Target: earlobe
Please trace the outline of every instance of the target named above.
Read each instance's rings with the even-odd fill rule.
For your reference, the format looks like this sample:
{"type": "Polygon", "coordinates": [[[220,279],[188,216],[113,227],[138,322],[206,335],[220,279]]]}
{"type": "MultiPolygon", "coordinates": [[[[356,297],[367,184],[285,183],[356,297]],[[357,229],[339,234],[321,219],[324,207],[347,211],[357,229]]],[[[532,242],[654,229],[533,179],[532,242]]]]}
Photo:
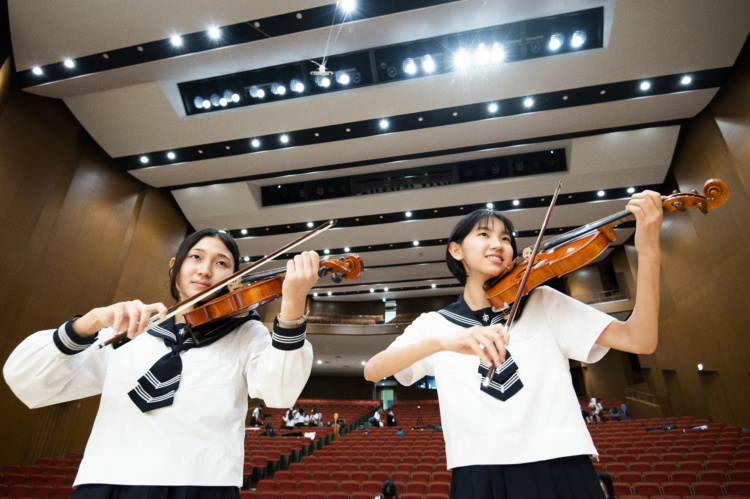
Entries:
{"type": "Polygon", "coordinates": [[[174,264],[176,260],[174,256],[170,261],[169,264],[170,269],[173,268],[174,264]]]}

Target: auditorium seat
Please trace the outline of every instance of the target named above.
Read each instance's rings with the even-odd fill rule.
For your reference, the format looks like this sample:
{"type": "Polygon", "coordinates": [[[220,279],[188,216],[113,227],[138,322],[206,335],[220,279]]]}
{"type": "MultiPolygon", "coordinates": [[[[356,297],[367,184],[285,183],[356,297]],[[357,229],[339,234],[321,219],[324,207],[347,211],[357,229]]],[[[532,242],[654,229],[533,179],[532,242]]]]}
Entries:
{"type": "Polygon", "coordinates": [[[275,482],[276,486],[276,490],[281,493],[286,492],[295,491],[297,488],[297,481],[293,480],[282,480],[275,482]]]}
{"type": "Polygon", "coordinates": [[[73,493],[75,489],[71,486],[67,485],[66,486],[62,486],[55,488],[53,497],[56,499],[66,499],[70,498],[73,493]]]}
{"type": "Polygon", "coordinates": [[[448,495],[450,494],[450,482],[433,482],[428,485],[428,489],[429,493],[445,494],[448,495]]]}
{"type": "Polygon", "coordinates": [[[616,475],[617,479],[617,482],[630,484],[643,482],[642,476],[640,473],[630,472],[621,472],[616,475]]]}
{"type": "Polygon", "coordinates": [[[717,497],[723,494],[721,483],[705,482],[697,482],[693,484],[693,493],[696,495],[704,495],[717,497]]]}
{"type": "Polygon", "coordinates": [[[717,482],[721,483],[727,480],[727,476],[724,471],[714,470],[707,470],[699,472],[699,477],[701,482],[717,482]]]}
{"type": "Polygon", "coordinates": [[[313,492],[317,492],[318,482],[314,479],[312,480],[305,480],[297,481],[297,490],[303,493],[313,492]]]}
{"type": "Polygon", "coordinates": [[[257,499],[279,499],[279,495],[278,492],[272,491],[266,491],[262,492],[257,493],[257,499]]]}
{"type": "Polygon", "coordinates": [[[613,487],[616,498],[625,495],[631,495],[631,489],[630,484],[625,483],[621,483],[613,483],[613,487]]]}
{"type": "Polygon", "coordinates": [[[7,495],[13,497],[28,497],[30,494],[31,486],[26,484],[20,483],[22,484],[13,484],[8,488],[7,495]]]}
{"type": "Polygon", "coordinates": [[[724,482],[724,489],[727,495],[736,495],[741,496],[750,497],[750,482],[724,482]]]}
{"type": "Polygon", "coordinates": [[[683,470],[671,473],[671,482],[679,482],[692,483],[698,481],[698,476],[696,472],[690,471],[681,471],[683,470]]]}
{"type": "Polygon", "coordinates": [[[709,460],[704,463],[705,470],[728,472],[732,467],[730,461],[717,461],[709,460]]]}
{"type": "Polygon", "coordinates": [[[634,483],[630,486],[632,490],[635,495],[656,496],[661,494],[660,486],[657,483],[645,482],[643,483],[634,483]]]}
{"type": "Polygon", "coordinates": [[[268,479],[258,481],[255,488],[258,492],[269,491],[276,491],[276,481],[268,479]]]}
{"type": "Polygon", "coordinates": [[[326,499],[325,494],[320,492],[307,492],[303,494],[303,499],[326,499]]]}
{"type": "Polygon", "coordinates": [[[642,473],[644,473],[652,471],[652,467],[651,463],[645,462],[637,462],[628,464],[628,471],[642,473]]]}
{"type": "Polygon", "coordinates": [[[678,467],[679,471],[691,471],[698,472],[703,470],[703,466],[701,462],[693,461],[683,461],[678,463],[678,467]]]}
{"type": "Polygon", "coordinates": [[[327,494],[338,491],[338,482],[329,480],[323,481],[318,483],[318,491],[323,492],[327,494]]]}
{"type": "Polygon", "coordinates": [[[672,495],[681,497],[686,496],[690,496],[692,495],[690,484],[685,482],[670,482],[660,484],[665,495],[672,495]]]}
{"type": "Polygon", "coordinates": [[[651,471],[643,473],[643,481],[648,482],[659,483],[661,484],[670,482],[669,474],[667,472],[659,471],[651,471]]]}
{"type": "Polygon", "coordinates": [[[54,487],[58,487],[66,485],[71,485],[70,478],[63,475],[49,475],[46,480],[46,484],[54,487]]]}

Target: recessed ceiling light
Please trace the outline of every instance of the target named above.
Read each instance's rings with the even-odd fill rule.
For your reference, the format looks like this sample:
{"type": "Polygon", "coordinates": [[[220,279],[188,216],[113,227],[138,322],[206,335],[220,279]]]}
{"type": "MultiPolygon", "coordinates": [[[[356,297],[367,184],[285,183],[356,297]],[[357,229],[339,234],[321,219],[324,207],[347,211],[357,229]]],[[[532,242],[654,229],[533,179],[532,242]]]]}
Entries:
{"type": "Polygon", "coordinates": [[[563,41],[563,36],[560,34],[554,34],[550,39],[550,40],[548,45],[550,50],[555,51],[559,49],[562,45],[563,41]]]}
{"type": "Polygon", "coordinates": [[[39,67],[38,66],[34,66],[32,69],[33,74],[38,75],[42,75],[43,73],[42,69],[39,67]]]}
{"type": "Polygon", "coordinates": [[[388,292],[389,288],[387,287],[385,287],[384,290],[384,292],[388,292]]]}
{"type": "Polygon", "coordinates": [[[176,157],[175,153],[170,151],[170,152],[167,153],[167,157],[171,160],[175,159],[176,157]]]}
{"type": "Polygon", "coordinates": [[[520,200],[513,200],[512,204],[515,206],[521,205],[520,204],[520,200]]]}
{"type": "Polygon", "coordinates": [[[419,241],[415,241],[417,240],[413,241],[413,246],[419,246],[419,241]]]}
{"type": "Polygon", "coordinates": [[[692,82],[692,78],[691,77],[686,75],[681,79],[681,84],[686,85],[690,84],[692,82]]]}
{"type": "Polygon", "coordinates": [[[329,249],[325,249],[324,251],[324,255],[325,253],[326,255],[330,253],[330,250],[329,249]]]}
{"type": "Polygon", "coordinates": [[[406,217],[411,217],[412,215],[413,214],[409,211],[408,210],[405,214],[406,217]]]}
{"type": "Polygon", "coordinates": [[[635,188],[633,187],[631,187],[627,189],[627,192],[631,194],[635,192],[635,188]]]}
{"type": "Polygon", "coordinates": [[[280,141],[285,144],[289,142],[289,139],[287,135],[286,134],[282,134],[280,138],[280,141]]]}
{"type": "Polygon", "coordinates": [[[260,145],[260,141],[258,139],[254,139],[251,141],[251,145],[255,148],[259,147],[260,145]]]}
{"type": "Polygon", "coordinates": [[[208,31],[208,35],[213,39],[217,39],[221,36],[221,32],[219,28],[215,27],[211,27],[208,31]]]}
{"type": "Polygon", "coordinates": [[[494,113],[498,111],[499,108],[497,104],[495,103],[491,103],[490,105],[489,103],[488,109],[490,113],[494,113]]]}
{"type": "Polygon", "coordinates": [[[532,98],[528,97],[523,101],[525,107],[529,108],[533,106],[534,105],[534,101],[532,98]]]}
{"type": "Polygon", "coordinates": [[[432,73],[436,68],[435,63],[431,56],[427,55],[423,57],[422,62],[422,66],[423,70],[427,73],[432,73]]]}
{"type": "Polygon", "coordinates": [[[318,293],[316,292],[312,294],[314,295],[312,296],[317,297],[318,295],[318,293]]]}
{"type": "Polygon", "coordinates": [[[247,234],[247,229],[242,229],[241,232],[242,236],[243,235],[247,234]]]}
{"type": "Polygon", "coordinates": [[[63,61],[63,64],[68,68],[72,68],[76,65],[75,64],[73,60],[68,58],[63,61]]]}
{"type": "Polygon", "coordinates": [[[317,360],[317,364],[319,364],[319,365],[323,363],[322,360],[317,360]]]}
{"type": "Polygon", "coordinates": [[[144,164],[148,163],[149,160],[147,156],[141,156],[140,159],[141,163],[145,163],[144,164]]]}
{"type": "Polygon", "coordinates": [[[389,125],[389,124],[388,120],[384,119],[382,119],[381,121],[380,119],[379,125],[381,129],[387,129],[389,125]]]}
{"type": "Polygon", "coordinates": [[[350,249],[349,247],[345,247],[344,250],[344,252],[348,253],[349,251],[350,253],[350,249]]]}
{"type": "Polygon", "coordinates": [[[586,35],[585,31],[576,31],[571,39],[571,46],[574,48],[579,48],[585,43],[586,39],[586,35]]]}
{"type": "Polygon", "coordinates": [[[313,222],[308,222],[307,225],[307,227],[313,227],[313,222]]]}
{"type": "Polygon", "coordinates": [[[326,294],[329,296],[333,295],[332,294],[332,292],[330,291],[326,294]]]}
{"type": "Polygon", "coordinates": [[[340,5],[342,10],[347,13],[351,13],[356,7],[356,1],[354,0],[341,0],[340,5]]]}
{"type": "Polygon", "coordinates": [[[374,288],[370,288],[370,293],[374,293],[375,289],[374,288]]]}
{"type": "Polygon", "coordinates": [[[494,204],[492,203],[487,203],[486,206],[486,208],[491,210],[492,209],[494,208],[494,204]]]}
{"type": "Polygon", "coordinates": [[[601,190],[597,192],[597,196],[602,197],[605,195],[605,191],[601,190]]]}
{"type": "Polygon", "coordinates": [[[183,42],[182,37],[178,35],[175,35],[171,37],[170,40],[173,45],[177,47],[181,46],[183,42]]]}
{"type": "Polygon", "coordinates": [[[646,81],[645,81],[641,83],[640,88],[640,89],[644,91],[650,89],[651,85],[650,82],[646,81]]]}
{"type": "Polygon", "coordinates": [[[361,361],[361,365],[364,366],[366,365],[366,361],[361,361]]]}
{"type": "Polygon", "coordinates": [[[431,286],[432,288],[436,288],[436,284],[433,283],[431,286]]]}

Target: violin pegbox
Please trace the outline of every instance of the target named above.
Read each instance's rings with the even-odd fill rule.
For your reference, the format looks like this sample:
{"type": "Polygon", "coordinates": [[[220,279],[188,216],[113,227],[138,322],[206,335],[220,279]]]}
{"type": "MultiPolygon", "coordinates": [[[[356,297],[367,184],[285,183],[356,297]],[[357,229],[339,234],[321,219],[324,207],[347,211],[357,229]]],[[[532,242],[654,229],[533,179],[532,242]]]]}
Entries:
{"type": "Polygon", "coordinates": [[[675,191],[669,196],[663,197],[663,207],[669,211],[685,211],[690,208],[698,208],[704,215],[710,210],[722,206],[727,200],[729,196],[729,189],[727,183],[720,179],[709,179],[704,185],[702,196],[695,189],[690,193],[679,193],[675,191]]]}
{"type": "Polygon", "coordinates": [[[321,262],[318,274],[320,277],[331,274],[331,278],[335,283],[339,283],[345,280],[349,280],[356,279],[363,272],[364,268],[363,262],[359,256],[355,254],[351,254],[340,258],[321,262]]]}

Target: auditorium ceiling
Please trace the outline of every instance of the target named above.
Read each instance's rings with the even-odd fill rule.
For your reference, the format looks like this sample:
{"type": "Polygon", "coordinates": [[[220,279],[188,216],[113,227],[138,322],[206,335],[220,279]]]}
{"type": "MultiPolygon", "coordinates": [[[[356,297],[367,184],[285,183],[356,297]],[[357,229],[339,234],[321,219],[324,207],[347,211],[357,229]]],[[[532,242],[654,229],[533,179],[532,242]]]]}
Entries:
{"type": "MultiPolygon", "coordinates": [[[[560,197],[549,223],[548,234],[557,234],[622,210],[631,190],[671,188],[668,174],[683,127],[711,101],[726,80],[750,33],[750,3],[745,0],[617,0],[454,0],[262,1],[132,0],[128,2],[8,0],[16,76],[26,92],[62,100],[94,140],[125,171],[146,184],[170,193],[192,228],[223,227],[237,237],[244,260],[253,261],[333,218],[337,225],[298,247],[336,256],[353,251],[361,256],[367,269],[359,279],[338,284],[321,279],[314,300],[369,301],[458,294],[461,289],[443,264],[446,238],[461,215],[490,203],[513,219],[521,248],[532,246],[559,178],[563,181],[560,197]]],[[[315,372],[340,375],[342,366],[370,356],[352,343],[345,359],[315,372]]],[[[632,236],[632,226],[617,229],[620,245],[632,236]]],[[[321,343],[320,350],[336,354],[336,347],[321,343]]]]}

